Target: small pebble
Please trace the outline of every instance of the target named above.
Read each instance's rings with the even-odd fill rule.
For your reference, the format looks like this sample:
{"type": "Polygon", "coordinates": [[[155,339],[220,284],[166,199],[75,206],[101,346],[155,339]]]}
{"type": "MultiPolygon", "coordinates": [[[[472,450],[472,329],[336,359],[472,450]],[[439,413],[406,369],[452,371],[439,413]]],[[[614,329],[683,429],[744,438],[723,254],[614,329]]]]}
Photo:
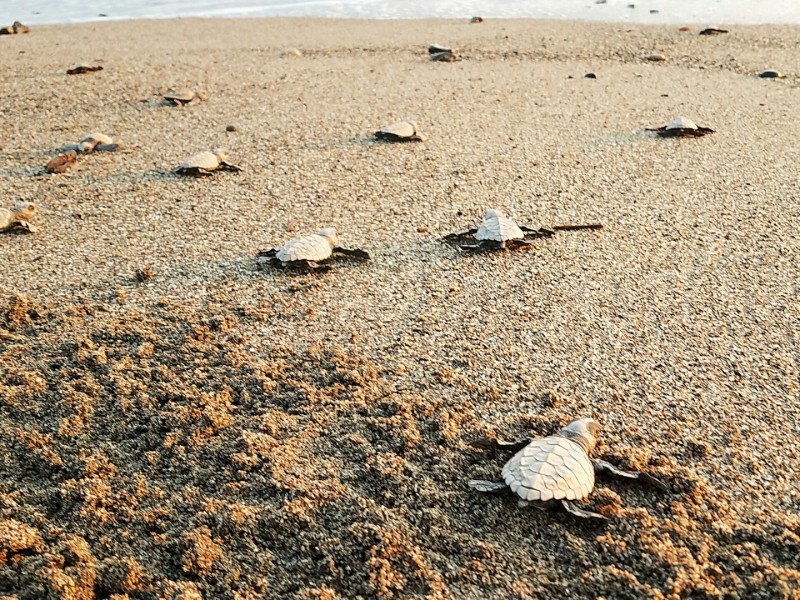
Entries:
{"type": "Polygon", "coordinates": [[[649,14],[655,14],[659,13],[659,10],[655,9],[651,9],[649,12],[651,13],[649,14]]]}

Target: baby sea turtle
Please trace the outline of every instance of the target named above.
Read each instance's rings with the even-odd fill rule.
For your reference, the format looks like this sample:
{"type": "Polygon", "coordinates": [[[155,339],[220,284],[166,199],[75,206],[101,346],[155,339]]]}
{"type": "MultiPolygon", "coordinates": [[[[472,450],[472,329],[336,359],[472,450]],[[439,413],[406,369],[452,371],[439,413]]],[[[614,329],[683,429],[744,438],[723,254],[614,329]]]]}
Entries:
{"type": "Polygon", "coordinates": [[[764,78],[783,78],[786,76],[779,71],[770,69],[763,71],[759,73],[759,77],[764,78]]]}
{"type": "Polygon", "coordinates": [[[470,19],[470,23],[473,24],[478,24],[483,23],[484,19],[480,16],[475,16],[470,19]]]}
{"type": "Polygon", "coordinates": [[[176,106],[181,105],[188,105],[197,103],[206,100],[208,96],[207,92],[203,91],[193,91],[189,89],[180,89],[176,90],[169,90],[164,96],[165,101],[176,106]]]}
{"type": "Polygon", "coordinates": [[[119,148],[118,146],[111,137],[101,133],[93,133],[83,138],[76,147],[77,151],[81,153],[90,153],[94,151],[113,151],[119,148]]]}
{"type": "Polygon", "coordinates": [[[23,202],[15,205],[9,209],[5,208],[0,208],[0,233],[21,232],[34,232],[35,228],[29,223],[36,215],[38,210],[36,206],[33,202],[23,202]]]}
{"type": "Polygon", "coordinates": [[[269,259],[267,262],[276,267],[281,268],[291,267],[306,270],[316,270],[322,272],[330,270],[332,266],[319,264],[338,255],[365,260],[370,258],[368,252],[358,249],[348,249],[337,246],[338,236],[335,228],[330,227],[321,230],[315,234],[293,238],[280,248],[274,248],[261,251],[257,254],[260,259],[269,259]]]}
{"type": "Polygon", "coordinates": [[[428,46],[428,51],[430,60],[438,62],[454,62],[460,59],[458,57],[451,48],[437,44],[432,44],[428,46]]]}
{"type": "Polygon", "coordinates": [[[427,137],[417,132],[417,125],[415,121],[403,121],[386,126],[375,132],[374,137],[379,140],[393,142],[397,142],[418,141],[422,142],[426,141],[427,137]]]}
{"type": "Polygon", "coordinates": [[[236,172],[241,171],[241,168],[227,162],[228,158],[227,151],[222,148],[218,148],[211,151],[205,151],[191,156],[183,161],[177,168],[175,172],[180,175],[195,176],[195,177],[210,176],[214,171],[221,170],[226,170],[236,172]]]}
{"type": "Polygon", "coordinates": [[[480,492],[501,492],[509,489],[519,496],[518,503],[522,506],[533,505],[541,509],[560,503],[571,514],[584,518],[607,519],[603,515],[578,508],[572,502],[586,499],[595,487],[595,472],[607,471],[615,475],[649,483],[664,491],[668,491],[666,485],[659,480],[645,473],[621,470],[606,461],[589,459],[596,444],[599,424],[591,418],[582,418],[572,422],[555,434],[541,439],[525,439],[511,443],[494,440],[482,440],[473,444],[478,447],[495,449],[502,448],[517,452],[503,467],[502,474],[504,481],[498,482],[479,480],[470,480],[468,486],[480,492]]]}
{"type": "Polygon", "coordinates": [[[79,74],[83,74],[91,72],[101,71],[104,67],[100,65],[79,65],[75,67],[67,70],[66,73],[70,75],[79,74]]]}
{"type": "Polygon", "coordinates": [[[520,226],[498,209],[488,209],[483,221],[478,228],[472,228],[463,232],[448,234],[443,239],[447,241],[458,241],[468,239],[475,239],[477,244],[459,244],[460,248],[467,250],[490,249],[513,249],[531,246],[530,238],[548,237],[554,235],[555,231],[562,230],[597,229],[603,228],[601,224],[578,225],[567,225],[557,226],[550,229],[520,226]]]}
{"type": "Polygon", "coordinates": [[[668,125],[658,128],[648,128],[647,131],[655,131],[660,137],[698,137],[715,132],[712,129],[698,126],[691,120],[682,116],[677,116],[668,125]]]}
{"type": "Polygon", "coordinates": [[[728,33],[730,31],[713,26],[709,26],[699,32],[699,35],[716,35],[728,33]]]}
{"type": "Polygon", "coordinates": [[[46,164],[45,169],[47,173],[53,173],[60,174],[66,172],[75,163],[77,156],[76,152],[72,150],[58,154],[46,164]]]}
{"type": "Polygon", "coordinates": [[[4,27],[0,29],[0,35],[6,35],[21,34],[28,33],[31,29],[18,21],[16,21],[9,27],[4,27]]]}

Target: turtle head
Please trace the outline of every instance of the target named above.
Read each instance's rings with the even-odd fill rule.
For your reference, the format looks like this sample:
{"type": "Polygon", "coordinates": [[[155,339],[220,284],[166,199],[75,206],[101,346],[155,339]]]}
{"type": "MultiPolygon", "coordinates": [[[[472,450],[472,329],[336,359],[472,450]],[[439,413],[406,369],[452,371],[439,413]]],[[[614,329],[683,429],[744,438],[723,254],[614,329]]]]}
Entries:
{"type": "Polygon", "coordinates": [[[36,206],[33,202],[23,202],[12,206],[11,210],[17,219],[24,220],[26,221],[31,219],[37,214],[38,210],[36,206]]]}
{"type": "Polygon", "coordinates": [[[587,454],[591,454],[596,444],[599,431],[599,425],[593,418],[583,418],[571,422],[560,431],[560,435],[578,443],[586,450],[587,454]]]}
{"type": "Polygon", "coordinates": [[[228,154],[227,149],[223,148],[214,148],[216,149],[212,150],[213,154],[221,161],[219,162],[225,162],[228,158],[228,154]]]}
{"type": "Polygon", "coordinates": [[[327,239],[332,247],[336,245],[338,241],[338,237],[336,229],[332,227],[328,227],[323,229],[318,232],[318,235],[327,239]]]}
{"type": "Polygon", "coordinates": [[[500,218],[504,217],[504,215],[502,211],[498,209],[488,209],[485,214],[485,219],[487,220],[493,218],[500,218]]]}

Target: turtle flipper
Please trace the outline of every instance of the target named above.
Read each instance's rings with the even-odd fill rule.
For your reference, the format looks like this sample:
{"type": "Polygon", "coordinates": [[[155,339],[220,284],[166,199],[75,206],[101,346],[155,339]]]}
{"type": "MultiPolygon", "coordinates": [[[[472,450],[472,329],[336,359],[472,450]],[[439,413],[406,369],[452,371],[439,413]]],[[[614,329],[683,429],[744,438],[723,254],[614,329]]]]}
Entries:
{"type": "Polygon", "coordinates": [[[269,248],[271,249],[262,250],[258,252],[258,256],[267,257],[275,257],[278,251],[278,249],[274,248],[269,248]]]}
{"type": "Polygon", "coordinates": [[[524,226],[518,226],[525,234],[525,238],[551,237],[556,233],[551,230],[540,228],[535,229],[524,226]]]}
{"type": "Polygon", "coordinates": [[[499,493],[508,489],[508,485],[503,481],[497,482],[482,480],[471,480],[467,483],[469,487],[477,491],[484,493],[499,493]]]}
{"type": "Polygon", "coordinates": [[[453,241],[465,238],[472,236],[477,232],[478,228],[472,228],[465,231],[455,233],[451,233],[446,235],[442,237],[443,240],[448,241],[453,241]]]}
{"type": "Polygon", "coordinates": [[[593,223],[595,224],[571,225],[573,224],[557,226],[553,227],[553,230],[558,231],[562,231],[589,230],[595,230],[602,229],[603,225],[599,223],[593,223]]]}
{"type": "Polygon", "coordinates": [[[583,518],[589,518],[601,520],[606,520],[608,518],[598,513],[589,511],[583,510],[574,505],[571,501],[566,500],[562,500],[561,503],[564,508],[571,514],[583,518]]]}
{"type": "Polygon", "coordinates": [[[359,249],[349,249],[337,246],[333,248],[333,253],[337,254],[341,254],[347,256],[364,260],[370,260],[370,255],[366,251],[359,249]]]}
{"type": "Polygon", "coordinates": [[[213,172],[207,171],[194,167],[181,167],[175,170],[175,174],[183,176],[190,176],[198,178],[205,177],[209,177],[213,176],[213,172]]]}
{"type": "Polygon", "coordinates": [[[219,169],[234,172],[240,172],[242,169],[238,166],[222,161],[220,164],[219,169]]]}
{"type": "Polygon", "coordinates": [[[646,473],[635,471],[629,471],[620,469],[612,464],[602,460],[594,460],[595,472],[600,472],[607,471],[614,475],[630,479],[634,479],[645,482],[663,491],[669,491],[668,487],[658,479],[646,473]]]}
{"type": "Polygon", "coordinates": [[[471,446],[479,449],[488,450],[505,450],[517,452],[531,443],[531,438],[524,438],[510,442],[505,441],[494,438],[481,438],[470,443],[471,446]]]}

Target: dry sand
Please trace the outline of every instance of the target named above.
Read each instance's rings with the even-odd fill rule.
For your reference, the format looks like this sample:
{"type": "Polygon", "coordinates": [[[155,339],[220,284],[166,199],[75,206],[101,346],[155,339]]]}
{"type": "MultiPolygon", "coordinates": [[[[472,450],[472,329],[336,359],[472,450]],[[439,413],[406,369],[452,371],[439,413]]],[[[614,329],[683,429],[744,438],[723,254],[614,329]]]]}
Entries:
{"type": "Polygon", "coordinates": [[[28,199],[39,203],[38,234],[0,236],[2,385],[0,399],[0,596],[18,598],[492,597],[497,598],[800,598],[800,431],[800,256],[800,48],[798,27],[738,27],[716,38],[666,27],[503,21],[344,22],[307,20],[182,20],[45,27],[0,39],[0,169],[5,205],[28,199]],[[466,488],[468,478],[497,478],[503,461],[468,446],[478,436],[547,435],[576,416],[598,417],[603,429],[596,455],[664,478],[671,494],[603,477],[585,506],[613,517],[605,527],[566,515],[518,508],[512,496],[481,496],[466,488]],[[499,207],[529,226],[602,221],[600,232],[561,233],[525,252],[466,256],[438,237],[474,225],[487,207],[499,207]],[[256,270],[255,252],[329,224],[341,229],[343,245],[368,249],[375,260],[315,276],[256,270]],[[120,138],[125,150],[84,156],[67,175],[38,174],[57,149],[97,130],[120,138]],[[244,172],[200,180],[177,178],[169,171],[190,153],[225,145],[244,172]],[[430,140],[423,144],[374,144],[369,133],[402,118],[415,118],[430,140]],[[665,123],[680,113],[717,132],[701,139],[663,140],[642,130],[665,123]],[[172,85],[208,89],[208,102],[181,109],[164,106],[158,98],[172,85]],[[465,60],[450,64],[428,62],[424,48],[431,42],[453,45],[465,60]],[[64,72],[79,63],[102,63],[104,71],[77,77],[64,72]],[[786,72],[783,81],[757,78],[765,67],[786,72]],[[656,51],[669,58],[662,64],[643,60],[656,51]]]}

